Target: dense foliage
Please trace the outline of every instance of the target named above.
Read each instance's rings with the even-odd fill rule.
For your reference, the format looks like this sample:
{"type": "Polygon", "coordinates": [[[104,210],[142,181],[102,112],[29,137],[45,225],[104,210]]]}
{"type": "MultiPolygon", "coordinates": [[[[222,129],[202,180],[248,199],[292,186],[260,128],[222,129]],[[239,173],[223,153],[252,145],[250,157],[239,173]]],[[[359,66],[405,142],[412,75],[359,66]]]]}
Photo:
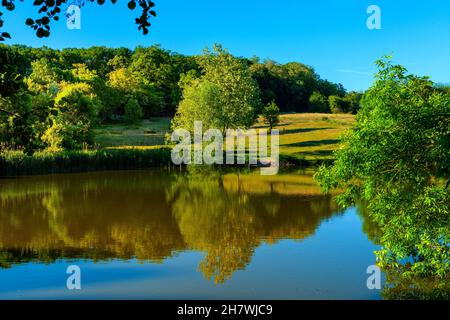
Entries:
{"type": "Polygon", "coordinates": [[[335,153],[336,159],[333,166],[321,168],[315,177],[326,191],[340,187],[346,191],[339,198],[340,203],[345,206],[353,204],[359,199],[367,200],[370,217],[380,226],[379,241],[383,248],[377,252],[378,264],[388,273],[388,281],[399,283],[413,283],[411,279],[422,278],[440,279],[440,285],[433,286],[433,290],[448,290],[448,280],[450,267],[450,190],[447,183],[450,170],[450,95],[444,90],[437,88],[426,78],[407,74],[403,67],[392,64],[388,58],[377,62],[380,70],[375,83],[364,95],[355,127],[344,137],[342,148],[335,153]]]}
{"type": "Polygon", "coordinates": [[[204,127],[220,129],[224,134],[227,129],[248,128],[253,124],[256,118],[256,112],[260,105],[259,90],[255,81],[241,60],[234,57],[219,46],[214,46],[214,52],[207,51],[199,60],[203,73],[198,79],[191,75],[189,79],[183,79],[184,87],[182,99],[172,124],[173,128],[182,128],[193,131],[195,121],[202,121],[204,127]]]}
{"type": "Polygon", "coordinates": [[[44,149],[53,150],[81,149],[85,145],[92,145],[92,129],[95,125],[112,120],[134,123],[144,118],[161,115],[172,116],[190,110],[188,116],[204,120],[209,116],[212,123],[220,128],[248,127],[262,110],[261,106],[274,102],[282,112],[292,111],[303,112],[342,112],[355,113],[359,105],[359,94],[346,92],[342,86],[322,79],[308,66],[298,63],[279,64],[273,61],[235,57],[219,46],[198,56],[187,56],[171,52],[158,46],[140,47],[135,49],[95,47],[84,49],[73,48],[56,50],[45,47],[33,48],[19,45],[13,46],[0,45],[0,143],[5,147],[15,149],[22,148],[28,153],[44,149]],[[342,108],[331,108],[332,97],[337,97],[346,102],[342,108]],[[200,113],[193,112],[188,105],[196,104],[200,113]],[[316,95],[320,95],[322,105],[318,109],[316,95]],[[349,100],[356,101],[350,108],[349,100]]]}

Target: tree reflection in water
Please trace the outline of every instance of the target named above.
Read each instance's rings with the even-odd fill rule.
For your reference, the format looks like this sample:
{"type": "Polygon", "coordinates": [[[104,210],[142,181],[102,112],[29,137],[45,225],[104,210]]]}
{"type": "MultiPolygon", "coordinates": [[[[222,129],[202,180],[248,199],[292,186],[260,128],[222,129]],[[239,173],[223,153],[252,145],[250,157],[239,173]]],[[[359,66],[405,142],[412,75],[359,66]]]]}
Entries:
{"type": "Polygon", "coordinates": [[[91,259],[95,261],[111,259],[137,259],[143,261],[160,262],[178,252],[186,250],[198,250],[206,254],[199,268],[206,278],[221,284],[237,270],[244,269],[250,262],[255,248],[264,243],[273,243],[280,239],[301,239],[312,235],[321,222],[337,212],[330,196],[322,196],[309,175],[290,174],[264,177],[257,173],[243,174],[238,172],[223,174],[207,170],[192,169],[185,173],[177,174],[154,171],[145,171],[64,175],[3,180],[0,193],[0,263],[2,267],[10,267],[17,263],[30,262],[51,262],[57,259],[91,259]]]}

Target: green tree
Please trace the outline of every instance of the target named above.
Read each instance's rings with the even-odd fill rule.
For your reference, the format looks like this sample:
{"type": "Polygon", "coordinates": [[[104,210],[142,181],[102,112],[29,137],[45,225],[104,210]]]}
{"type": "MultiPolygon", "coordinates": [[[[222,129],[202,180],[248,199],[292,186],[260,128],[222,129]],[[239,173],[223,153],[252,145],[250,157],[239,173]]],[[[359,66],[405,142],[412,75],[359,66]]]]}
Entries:
{"type": "Polygon", "coordinates": [[[347,112],[350,113],[355,114],[359,111],[360,107],[360,103],[362,96],[362,94],[361,93],[352,91],[352,92],[347,93],[344,98],[344,100],[347,104],[347,112]]]}
{"type": "Polygon", "coordinates": [[[330,109],[326,97],[319,92],[315,90],[309,99],[309,106],[308,110],[309,112],[318,113],[329,113],[330,109]]]}
{"type": "Polygon", "coordinates": [[[290,111],[303,112],[307,110],[308,106],[308,100],[310,96],[317,87],[318,76],[312,68],[301,63],[296,62],[292,62],[285,64],[280,64],[271,60],[266,60],[262,64],[254,61],[249,67],[250,72],[260,87],[262,102],[265,104],[275,101],[282,111],[290,111]]]}
{"type": "MultiPolygon", "coordinates": [[[[50,26],[52,21],[58,21],[60,16],[72,2],[68,0],[35,0],[33,4],[41,16],[37,19],[27,18],[25,24],[35,30],[38,38],[49,37],[50,33],[50,26]]],[[[140,17],[135,19],[135,22],[138,26],[138,30],[142,30],[144,35],[148,34],[148,29],[150,26],[150,17],[156,17],[156,12],[154,11],[155,3],[150,0],[129,0],[128,7],[130,10],[134,10],[138,5],[142,11],[140,17]]],[[[0,6],[4,8],[8,11],[14,11],[16,7],[16,3],[23,0],[5,0],[0,3],[0,6]]],[[[80,1],[75,2],[81,6],[88,2],[103,5],[106,0],[80,0],[80,1]]],[[[11,38],[10,34],[6,32],[0,32],[0,41],[3,41],[7,38],[11,38]]],[[[2,28],[4,23],[2,19],[2,13],[0,10],[0,28],[2,28]]],[[[115,4],[118,0],[111,0],[111,4],[115,4]]]]}
{"type": "Polygon", "coordinates": [[[142,118],[143,117],[143,113],[142,108],[136,99],[130,98],[125,106],[124,119],[126,123],[133,124],[138,123],[142,118]]]}
{"type": "Polygon", "coordinates": [[[123,110],[130,99],[135,99],[140,105],[146,117],[154,116],[160,114],[164,105],[163,98],[155,88],[151,84],[142,82],[138,74],[132,71],[128,68],[120,68],[108,74],[108,85],[115,90],[112,94],[115,99],[111,99],[111,103],[115,106],[113,109],[117,112],[123,110]]]}
{"type": "Polygon", "coordinates": [[[32,71],[30,75],[25,79],[25,81],[30,91],[37,93],[43,93],[55,96],[58,91],[58,83],[62,80],[60,75],[61,71],[59,71],[46,60],[43,57],[42,59],[31,62],[32,71]]]}
{"type": "Polygon", "coordinates": [[[251,126],[256,119],[256,112],[260,105],[259,89],[256,83],[253,79],[247,67],[243,64],[241,60],[234,57],[219,45],[215,45],[212,52],[207,49],[204,54],[199,60],[199,64],[204,72],[199,81],[206,82],[210,89],[214,91],[216,101],[210,104],[205,112],[214,115],[214,125],[223,132],[230,128],[247,128],[251,126]]]}
{"type": "Polygon", "coordinates": [[[264,121],[268,126],[269,124],[269,130],[271,131],[275,125],[279,123],[279,112],[280,112],[279,108],[276,104],[275,102],[271,102],[263,108],[262,112],[264,120],[264,121]]]}
{"type": "Polygon", "coordinates": [[[45,98],[41,94],[37,94],[39,97],[34,98],[27,89],[24,79],[24,76],[30,68],[29,60],[21,51],[19,47],[11,47],[0,45],[0,142],[10,148],[24,148],[27,153],[31,154],[39,144],[39,133],[47,117],[46,106],[41,103],[45,98]]]}
{"type": "Polygon", "coordinates": [[[34,112],[30,94],[21,90],[14,95],[7,97],[0,96],[0,110],[2,111],[0,114],[0,141],[8,148],[23,148],[28,154],[32,153],[38,142],[37,140],[35,126],[40,123],[38,118],[34,112]]]}
{"type": "Polygon", "coordinates": [[[206,128],[223,128],[223,124],[225,115],[222,111],[222,106],[220,102],[220,97],[221,93],[218,87],[205,79],[193,79],[184,85],[183,98],[180,103],[176,114],[172,122],[172,129],[183,128],[192,132],[194,129],[194,121],[202,121],[203,127],[206,128]]]}
{"type": "Polygon", "coordinates": [[[337,114],[340,113],[347,113],[349,110],[349,106],[348,102],[342,97],[333,95],[331,97],[330,95],[328,102],[329,102],[329,106],[331,113],[337,114]]]}
{"type": "Polygon", "coordinates": [[[157,94],[162,97],[162,106],[164,114],[169,115],[175,114],[176,108],[181,98],[181,89],[178,85],[181,75],[189,71],[199,69],[193,57],[186,57],[163,49],[158,46],[152,46],[147,48],[139,47],[134,52],[130,66],[130,70],[139,77],[140,81],[146,85],[158,89],[157,94]]]}
{"type": "Polygon", "coordinates": [[[93,136],[92,129],[97,120],[98,107],[96,103],[97,99],[91,87],[85,83],[78,83],[74,84],[65,84],[62,89],[55,98],[55,108],[56,114],[51,117],[51,125],[43,134],[42,139],[47,145],[50,151],[81,149],[85,143],[90,144],[93,142],[93,136]]]}
{"type": "Polygon", "coordinates": [[[381,231],[380,241],[382,248],[377,254],[377,262],[388,274],[397,273],[403,278],[420,277],[431,277],[441,279],[442,284],[448,281],[450,266],[450,190],[445,184],[449,177],[450,165],[450,96],[435,89],[427,78],[407,74],[404,68],[385,59],[377,62],[379,70],[375,83],[365,94],[361,102],[362,107],[358,113],[356,125],[343,139],[343,147],[335,152],[335,163],[330,167],[321,166],[315,177],[326,192],[339,187],[346,191],[338,198],[341,205],[347,206],[353,204],[360,198],[368,202],[368,208],[370,215],[379,226],[381,231]]]}

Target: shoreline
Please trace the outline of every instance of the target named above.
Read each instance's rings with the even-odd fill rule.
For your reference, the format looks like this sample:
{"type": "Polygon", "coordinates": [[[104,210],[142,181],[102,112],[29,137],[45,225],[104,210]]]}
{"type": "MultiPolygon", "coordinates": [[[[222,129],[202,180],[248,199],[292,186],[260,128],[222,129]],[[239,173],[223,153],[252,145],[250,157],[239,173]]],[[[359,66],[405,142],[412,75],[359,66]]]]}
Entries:
{"type": "MultiPolygon", "coordinates": [[[[9,178],[50,174],[56,174],[90,172],[107,171],[130,170],[157,168],[178,168],[179,165],[174,165],[171,160],[171,147],[161,147],[150,149],[105,149],[90,151],[64,151],[52,153],[44,152],[38,152],[30,156],[18,151],[13,151],[0,153],[0,178],[9,178]]],[[[333,159],[319,159],[309,160],[291,155],[280,154],[279,159],[280,169],[293,169],[316,168],[324,163],[332,163],[333,159]]],[[[225,168],[255,168],[247,163],[243,165],[228,165],[218,166],[225,168]]],[[[217,168],[217,165],[213,165],[212,168],[217,168]]],[[[181,165],[183,168],[187,165],[181,165]]]]}

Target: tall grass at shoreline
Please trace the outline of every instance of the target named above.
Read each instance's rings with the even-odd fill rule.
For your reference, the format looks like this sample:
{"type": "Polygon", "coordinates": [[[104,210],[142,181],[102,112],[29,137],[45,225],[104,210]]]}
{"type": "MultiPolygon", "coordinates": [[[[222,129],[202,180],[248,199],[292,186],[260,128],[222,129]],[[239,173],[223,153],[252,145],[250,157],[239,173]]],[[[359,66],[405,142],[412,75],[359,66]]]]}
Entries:
{"type": "MultiPolygon", "coordinates": [[[[0,177],[6,177],[30,175],[64,173],[115,170],[128,170],[174,166],[171,161],[171,150],[168,146],[150,149],[108,149],[89,151],[36,152],[32,155],[27,155],[21,151],[4,151],[0,152],[0,177]]],[[[289,155],[280,155],[280,167],[285,168],[295,167],[298,168],[315,167],[326,160],[308,160],[289,155]]],[[[222,165],[226,167],[248,167],[248,153],[245,165],[222,165]]],[[[220,164],[213,167],[221,167],[220,164]]]]}
{"type": "Polygon", "coordinates": [[[4,151],[0,152],[0,176],[13,176],[43,174],[80,172],[108,170],[140,169],[167,166],[171,160],[169,148],[163,147],[162,148],[148,149],[143,150],[135,149],[111,150],[80,151],[44,152],[36,152],[31,156],[27,155],[21,151],[4,151]]]}

